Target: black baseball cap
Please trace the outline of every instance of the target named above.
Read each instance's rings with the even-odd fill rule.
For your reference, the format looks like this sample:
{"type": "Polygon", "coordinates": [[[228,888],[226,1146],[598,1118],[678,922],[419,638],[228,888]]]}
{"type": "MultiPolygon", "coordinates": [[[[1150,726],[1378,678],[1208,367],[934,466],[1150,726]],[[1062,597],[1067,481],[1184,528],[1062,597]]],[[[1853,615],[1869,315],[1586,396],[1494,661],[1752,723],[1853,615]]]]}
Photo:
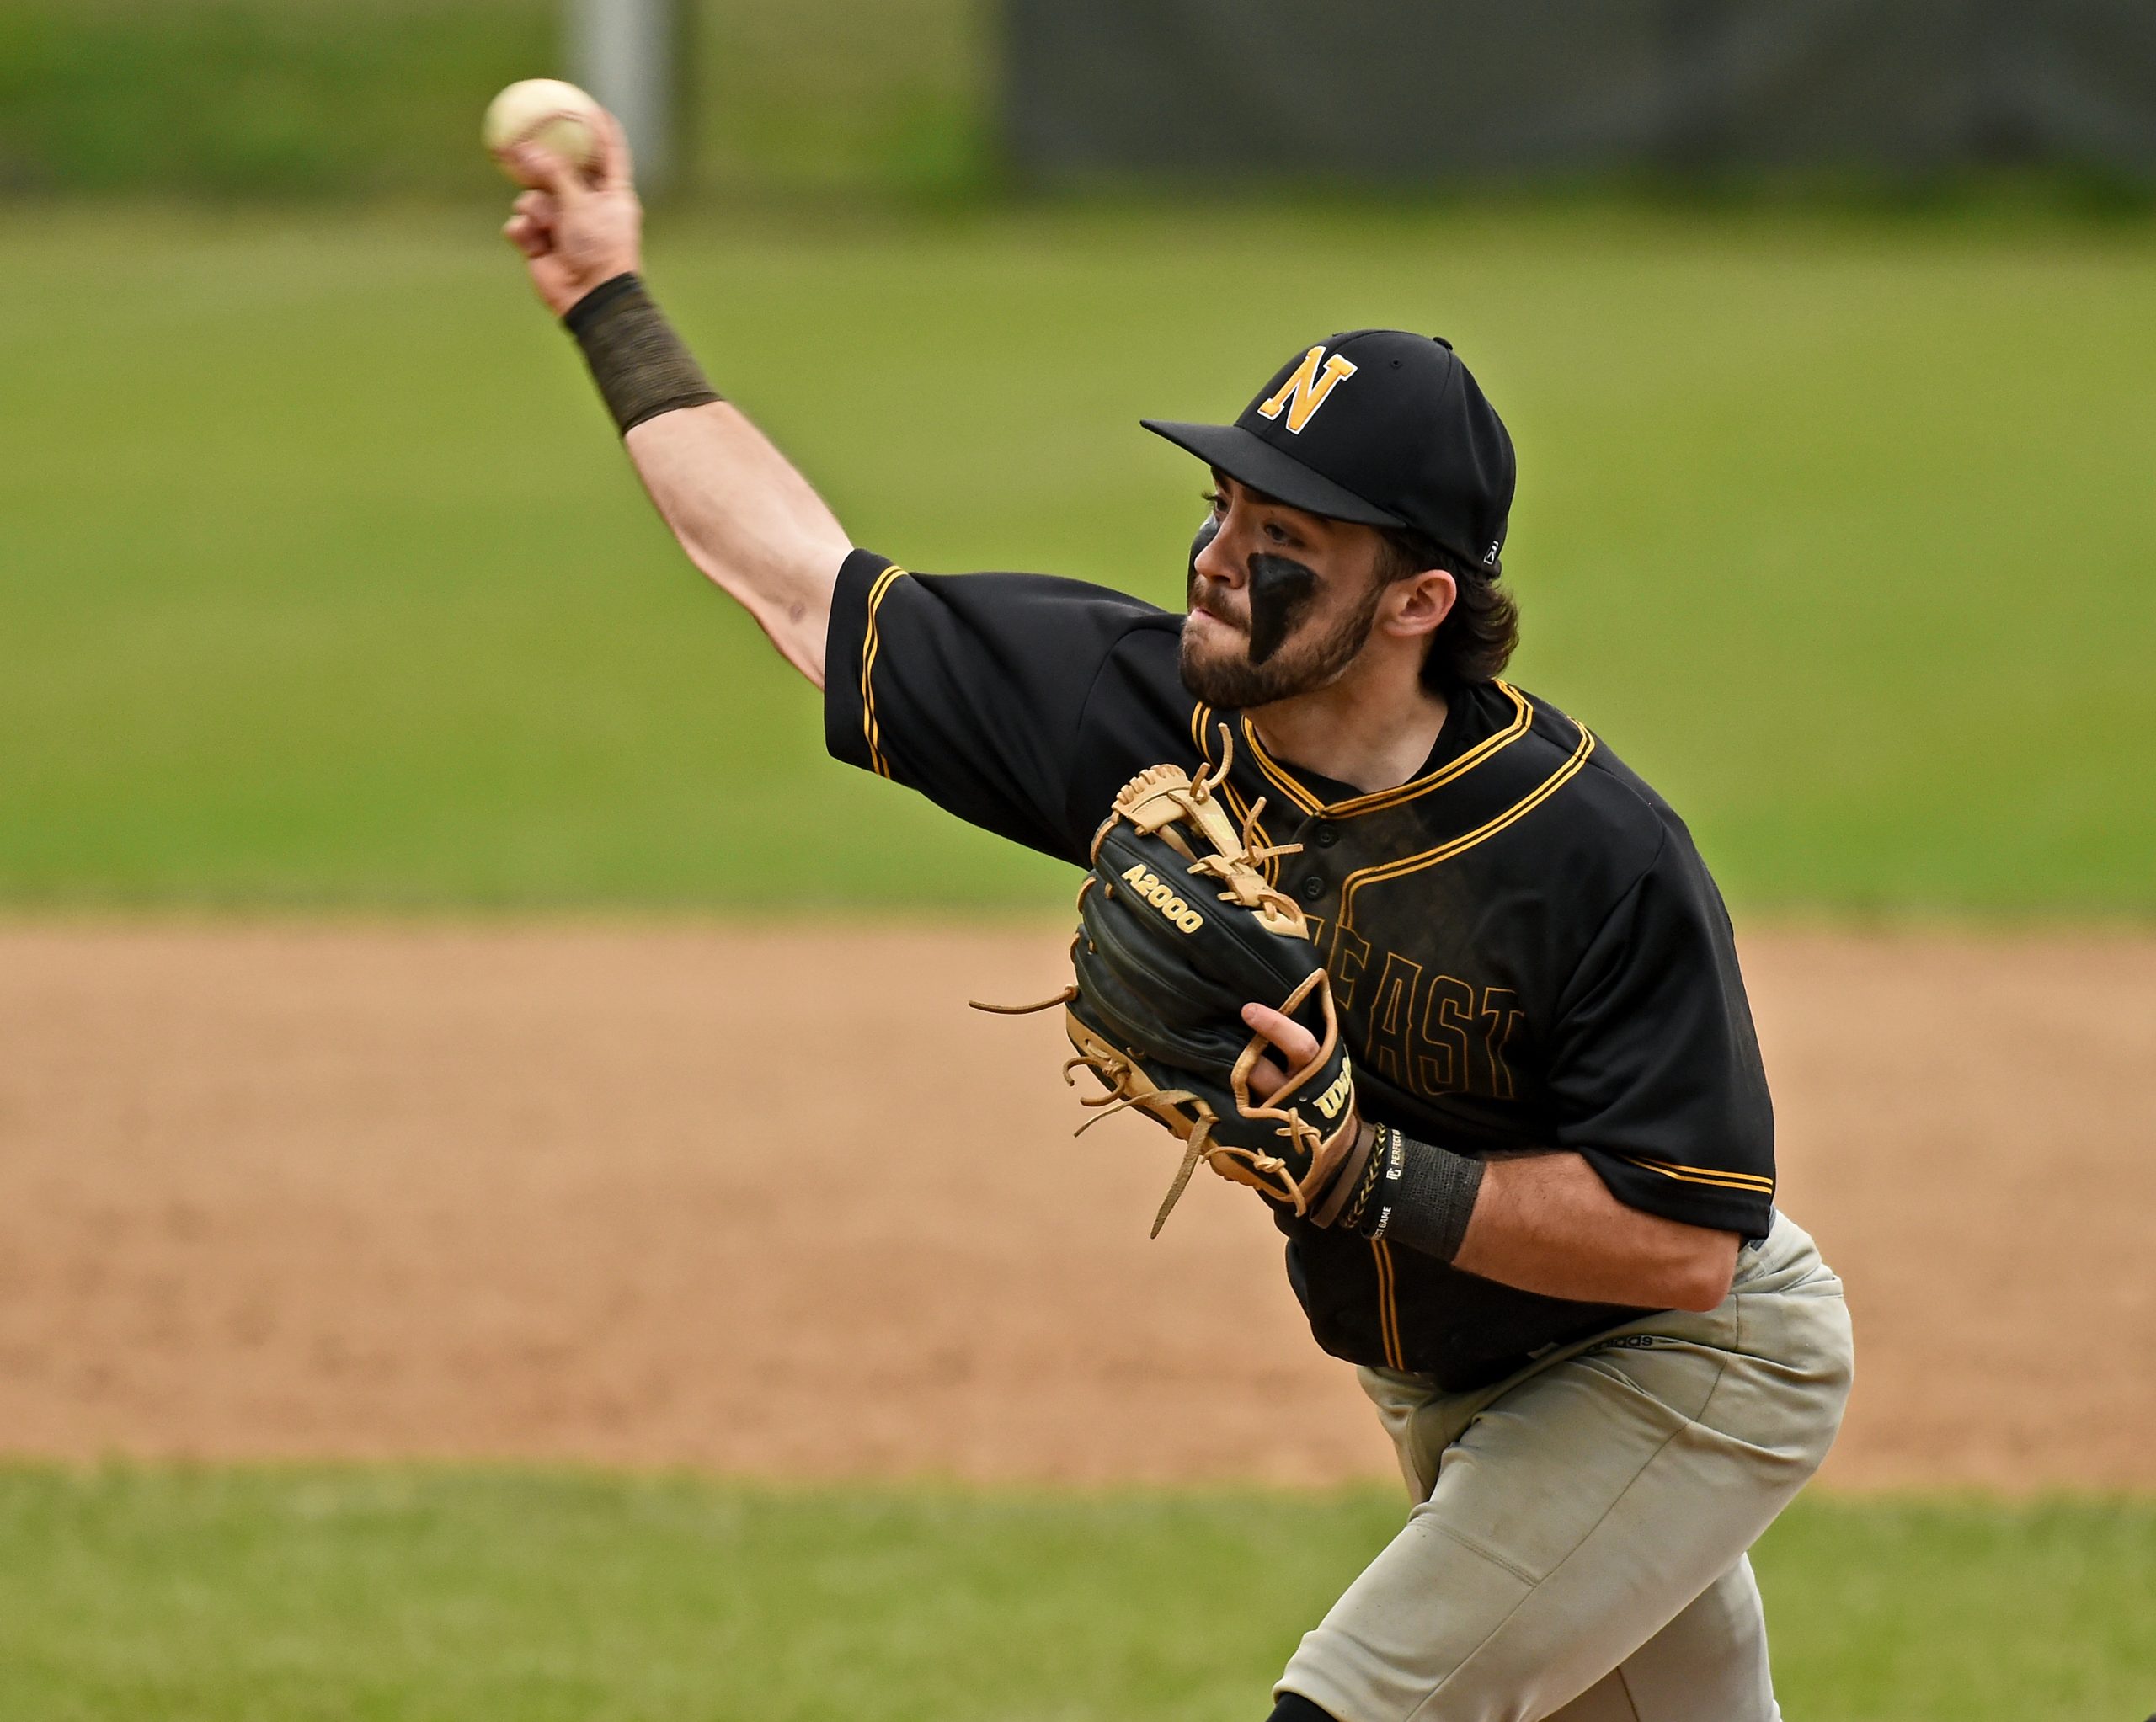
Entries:
{"type": "Polygon", "coordinates": [[[1517,478],[1513,445],[1503,424],[1466,367],[1444,339],[1392,329],[1363,329],[1337,334],[1289,360],[1231,425],[1145,419],[1142,425],[1245,484],[1307,513],[1369,525],[1412,529],[1488,569],[1498,564],[1517,478]]]}

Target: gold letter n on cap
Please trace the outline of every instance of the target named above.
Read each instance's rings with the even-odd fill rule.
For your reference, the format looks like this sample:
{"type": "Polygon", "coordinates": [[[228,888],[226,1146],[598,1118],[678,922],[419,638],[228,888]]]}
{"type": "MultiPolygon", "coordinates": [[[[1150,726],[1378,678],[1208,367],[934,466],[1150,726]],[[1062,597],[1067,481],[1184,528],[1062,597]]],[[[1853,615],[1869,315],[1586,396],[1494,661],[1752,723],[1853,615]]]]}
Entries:
{"type": "Polygon", "coordinates": [[[1299,434],[1339,381],[1354,374],[1358,366],[1337,353],[1325,361],[1322,373],[1318,367],[1326,350],[1321,344],[1310,349],[1299,365],[1274,395],[1258,407],[1259,414],[1268,419],[1278,419],[1284,407],[1289,431],[1299,434]]]}

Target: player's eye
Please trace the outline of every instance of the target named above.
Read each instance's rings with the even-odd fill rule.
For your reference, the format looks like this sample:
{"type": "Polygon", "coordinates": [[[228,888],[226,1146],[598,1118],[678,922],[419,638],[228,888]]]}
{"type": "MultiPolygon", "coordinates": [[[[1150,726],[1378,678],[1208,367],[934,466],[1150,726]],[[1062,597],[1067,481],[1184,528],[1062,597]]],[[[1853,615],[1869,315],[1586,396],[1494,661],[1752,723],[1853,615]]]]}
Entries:
{"type": "Polygon", "coordinates": [[[1226,501],[1225,497],[1219,490],[1209,490],[1202,493],[1202,499],[1210,504],[1216,513],[1225,509],[1226,501]]]}

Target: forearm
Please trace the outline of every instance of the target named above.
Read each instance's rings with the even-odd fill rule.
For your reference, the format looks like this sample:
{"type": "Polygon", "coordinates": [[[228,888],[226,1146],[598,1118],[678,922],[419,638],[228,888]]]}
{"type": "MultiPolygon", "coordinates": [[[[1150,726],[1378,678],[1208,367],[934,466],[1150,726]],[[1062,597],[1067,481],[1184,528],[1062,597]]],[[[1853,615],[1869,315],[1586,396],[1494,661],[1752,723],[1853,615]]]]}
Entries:
{"type": "Polygon", "coordinates": [[[851,547],[850,538],[805,479],[735,407],[722,402],[656,416],[627,432],[623,444],[654,504],[694,566],[746,609],[786,658],[819,688],[823,685],[826,633],[837,573],[851,547]]]}
{"type": "Polygon", "coordinates": [[[1710,1309],[1726,1295],[1735,1267],[1737,1236],[1649,1214],[1618,1201],[1581,1155],[1571,1152],[1492,1160],[1488,1165],[1454,1262],[1462,1269],[1518,1288],[1567,1299],[1657,1308],[1710,1309]]]}
{"type": "Polygon", "coordinates": [[[1657,1308],[1710,1309],[1726,1295],[1734,1267],[1737,1236],[1645,1213],[1618,1201],[1581,1155],[1567,1152],[1484,1160],[1379,1129],[1369,1155],[1321,1207],[1318,1219],[1428,1255],[1508,1286],[1570,1300],[1657,1308]]]}
{"type": "Polygon", "coordinates": [[[842,528],[808,482],[738,409],[721,399],[634,275],[617,276],[578,301],[563,320],[580,346],[649,496],[695,566],[747,609],[787,660],[820,687],[825,635],[835,577],[851,545],[842,528]]]}

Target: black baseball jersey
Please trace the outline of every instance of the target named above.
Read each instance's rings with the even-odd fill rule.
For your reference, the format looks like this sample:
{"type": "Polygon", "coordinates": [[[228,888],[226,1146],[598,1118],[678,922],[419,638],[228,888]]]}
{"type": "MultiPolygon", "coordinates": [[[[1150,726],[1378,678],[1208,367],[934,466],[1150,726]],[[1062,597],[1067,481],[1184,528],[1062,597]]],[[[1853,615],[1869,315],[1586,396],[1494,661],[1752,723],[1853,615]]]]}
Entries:
{"type": "MultiPolygon", "coordinates": [[[[1656,1214],[1758,1238],[1770,1224],[1774,1177],[1771,1106],[1725,907],[1680,818],[1592,732],[1556,708],[1502,681],[1458,691],[1424,769],[1400,786],[1365,794],[1271,754],[1246,717],[1193,701],[1177,673],[1181,616],[1091,584],[1033,574],[915,575],[859,551],[841,569],[827,643],[826,743],[833,755],[913,787],[958,817],[1079,866],[1118,788],[1144,767],[1170,760],[1194,772],[1233,746],[1225,795],[1240,818],[1262,799],[1261,842],[1302,845],[1267,871],[1306,908],[1332,979],[1365,1115],[1460,1153],[1577,1150],[1623,1202],[1656,1214]]],[[[1534,1354],[1646,1312],[1545,1298],[1497,1284],[1390,1243],[1321,1229],[1276,1208],[1293,1284],[1321,1346],[1348,1361],[1428,1374],[1454,1390],[1497,1378],[1534,1354]]]]}

